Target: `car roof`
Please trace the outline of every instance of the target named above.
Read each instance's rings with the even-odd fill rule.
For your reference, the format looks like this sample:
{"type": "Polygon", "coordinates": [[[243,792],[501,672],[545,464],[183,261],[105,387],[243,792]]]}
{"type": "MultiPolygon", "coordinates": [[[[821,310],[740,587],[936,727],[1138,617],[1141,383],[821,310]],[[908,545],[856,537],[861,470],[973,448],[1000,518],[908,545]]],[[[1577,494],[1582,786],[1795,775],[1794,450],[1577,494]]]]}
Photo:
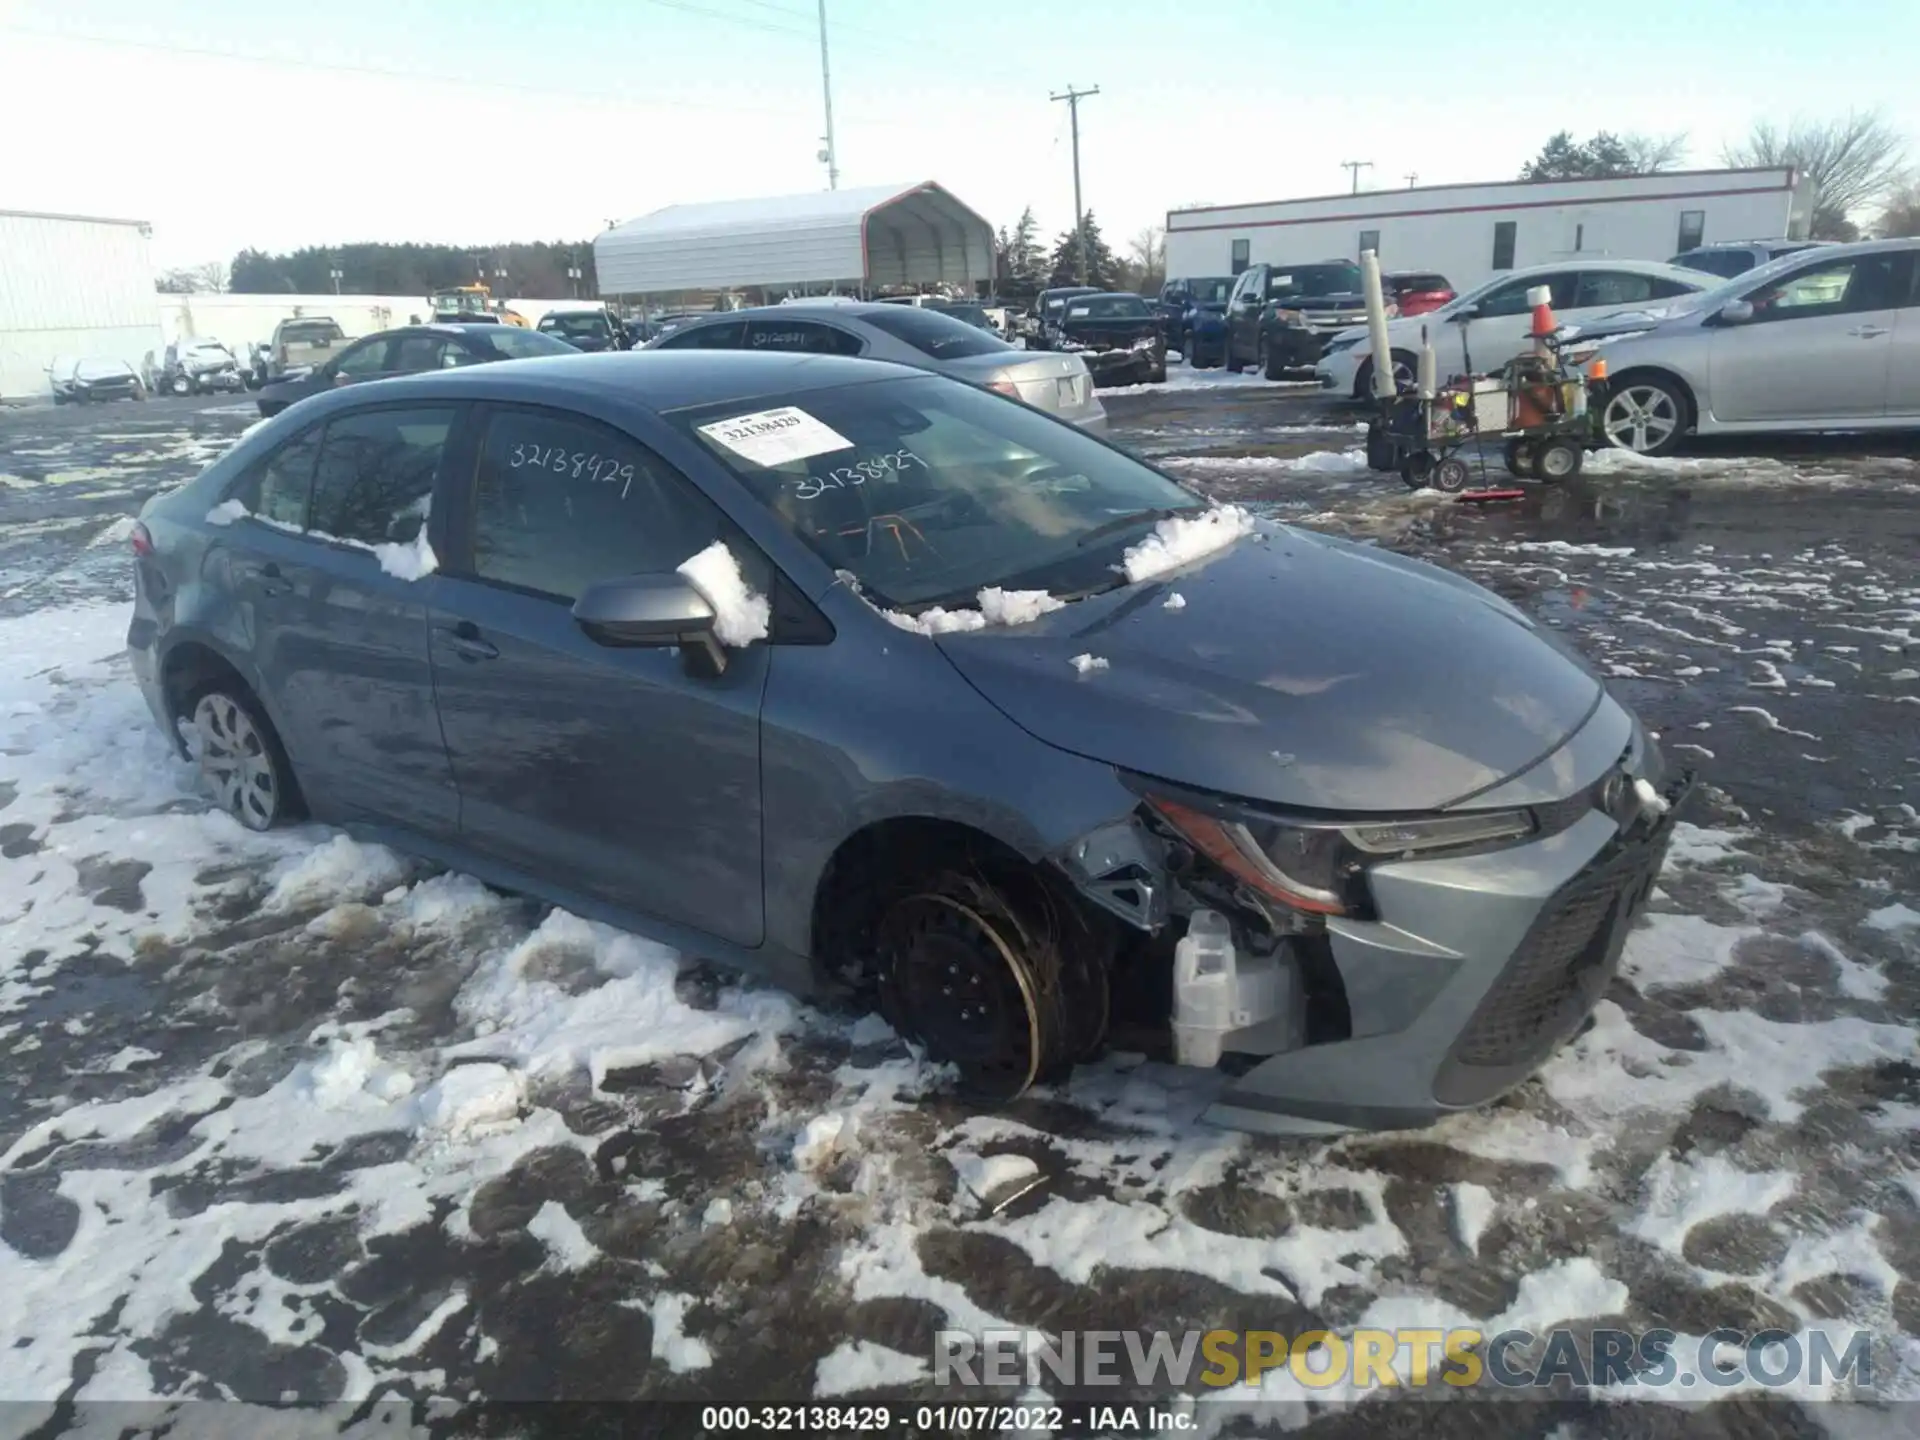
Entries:
{"type": "Polygon", "coordinates": [[[1646,275],[1682,281],[1697,288],[1711,288],[1699,278],[1706,273],[1666,263],[1594,255],[1590,258],[1571,256],[1555,261],[1501,272],[1491,279],[1512,279],[1560,273],[1570,270],[1605,270],[1646,275]]]}
{"type": "Polygon", "coordinates": [[[1093,291],[1079,298],[1091,299],[1096,298],[1125,298],[1145,301],[1145,297],[1133,292],[1093,291]]]}
{"type": "Polygon", "coordinates": [[[552,403],[563,397],[588,397],[660,413],[713,403],[750,404],[757,399],[895,378],[926,377],[924,370],[882,361],[788,351],[650,350],[535,357],[376,381],[325,392],[315,400],[336,405],[378,399],[446,397],[463,399],[552,403]]]}

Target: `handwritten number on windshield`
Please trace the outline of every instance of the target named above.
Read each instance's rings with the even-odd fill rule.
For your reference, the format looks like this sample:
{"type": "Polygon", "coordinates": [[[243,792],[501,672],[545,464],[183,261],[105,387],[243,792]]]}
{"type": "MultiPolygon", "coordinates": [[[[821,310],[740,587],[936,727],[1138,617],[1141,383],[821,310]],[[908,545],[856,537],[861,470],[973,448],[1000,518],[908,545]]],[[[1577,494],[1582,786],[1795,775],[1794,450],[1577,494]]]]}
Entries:
{"type": "Polygon", "coordinates": [[[807,475],[793,481],[796,499],[810,500],[831,490],[863,485],[870,480],[894,480],[909,467],[928,468],[925,461],[910,450],[904,449],[883,453],[831,471],[824,475],[807,475]]]}
{"type": "Polygon", "coordinates": [[[527,468],[543,469],[552,473],[597,483],[621,486],[620,499],[628,498],[635,475],[635,464],[593,452],[572,452],[563,447],[546,447],[524,443],[515,443],[508,457],[508,468],[516,470],[527,468]]]}

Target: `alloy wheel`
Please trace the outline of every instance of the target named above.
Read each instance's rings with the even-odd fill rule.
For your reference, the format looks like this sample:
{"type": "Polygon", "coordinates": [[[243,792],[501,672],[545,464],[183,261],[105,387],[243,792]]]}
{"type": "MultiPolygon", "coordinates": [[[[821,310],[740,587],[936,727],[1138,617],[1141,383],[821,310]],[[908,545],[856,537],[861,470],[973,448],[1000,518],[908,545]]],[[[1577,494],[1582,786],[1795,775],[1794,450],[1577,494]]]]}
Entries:
{"type": "Polygon", "coordinates": [[[274,759],[263,734],[247,710],[227,694],[216,692],[203,696],[195,707],[192,723],[200,772],[217,802],[251,830],[267,831],[280,816],[281,794],[274,759]]]}
{"type": "Polygon", "coordinates": [[[1615,446],[1644,454],[1656,454],[1673,439],[1680,427],[1679,405],[1671,393],[1656,385],[1642,384],[1629,386],[1611,396],[1603,416],[1603,428],[1608,439],[1615,446]]]}

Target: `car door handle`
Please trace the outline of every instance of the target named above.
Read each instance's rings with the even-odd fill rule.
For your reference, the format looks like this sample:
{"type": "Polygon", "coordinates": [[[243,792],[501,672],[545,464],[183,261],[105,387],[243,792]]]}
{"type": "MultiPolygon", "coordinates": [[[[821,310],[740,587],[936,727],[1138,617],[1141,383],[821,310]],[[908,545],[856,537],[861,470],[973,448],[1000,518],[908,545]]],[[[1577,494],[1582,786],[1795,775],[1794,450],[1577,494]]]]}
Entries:
{"type": "Polygon", "coordinates": [[[1869,324],[1857,327],[1847,332],[1848,336],[1870,339],[1879,337],[1890,333],[1888,328],[1869,324]]]}
{"type": "Polygon", "coordinates": [[[469,662],[497,658],[499,654],[498,647],[481,637],[476,626],[469,621],[450,627],[440,627],[439,631],[451,649],[469,662]]]}

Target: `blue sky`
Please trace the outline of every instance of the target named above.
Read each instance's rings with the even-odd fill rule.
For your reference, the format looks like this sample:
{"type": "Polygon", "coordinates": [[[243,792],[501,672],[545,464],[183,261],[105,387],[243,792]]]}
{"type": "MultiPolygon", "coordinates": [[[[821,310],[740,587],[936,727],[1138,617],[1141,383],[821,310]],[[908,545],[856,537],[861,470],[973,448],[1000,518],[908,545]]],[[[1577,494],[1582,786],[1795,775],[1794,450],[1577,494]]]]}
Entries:
{"type": "MultiPolygon", "coordinates": [[[[8,149],[0,206],[147,217],[161,264],[227,256],[245,244],[271,249],[373,238],[457,241],[586,237],[612,220],[676,202],[822,189],[820,76],[812,0],[202,0],[0,0],[0,130],[8,149]]],[[[1300,5],[1274,0],[1064,0],[1049,7],[1017,0],[828,0],[838,146],[844,186],[936,178],[1000,225],[1031,203],[1049,234],[1072,220],[1067,110],[1047,95],[1070,84],[1102,88],[1082,106],[1084,194],[1116,248],[1171,207],[1329,193],[1348,187],[1342,160],[1372,160],[1363,188],[1510,178],[1554,129],[1689,132],[1689,164],[1709,168],[1756,117],[1828,116],[1876,106],[1920,145],[1920,6],[1908,0],[1833,0],[1815,7],[1760,0],[1641,0],[1581,7],[1483,0],[1448,11],[1428,4],[1300,5]]]]}

